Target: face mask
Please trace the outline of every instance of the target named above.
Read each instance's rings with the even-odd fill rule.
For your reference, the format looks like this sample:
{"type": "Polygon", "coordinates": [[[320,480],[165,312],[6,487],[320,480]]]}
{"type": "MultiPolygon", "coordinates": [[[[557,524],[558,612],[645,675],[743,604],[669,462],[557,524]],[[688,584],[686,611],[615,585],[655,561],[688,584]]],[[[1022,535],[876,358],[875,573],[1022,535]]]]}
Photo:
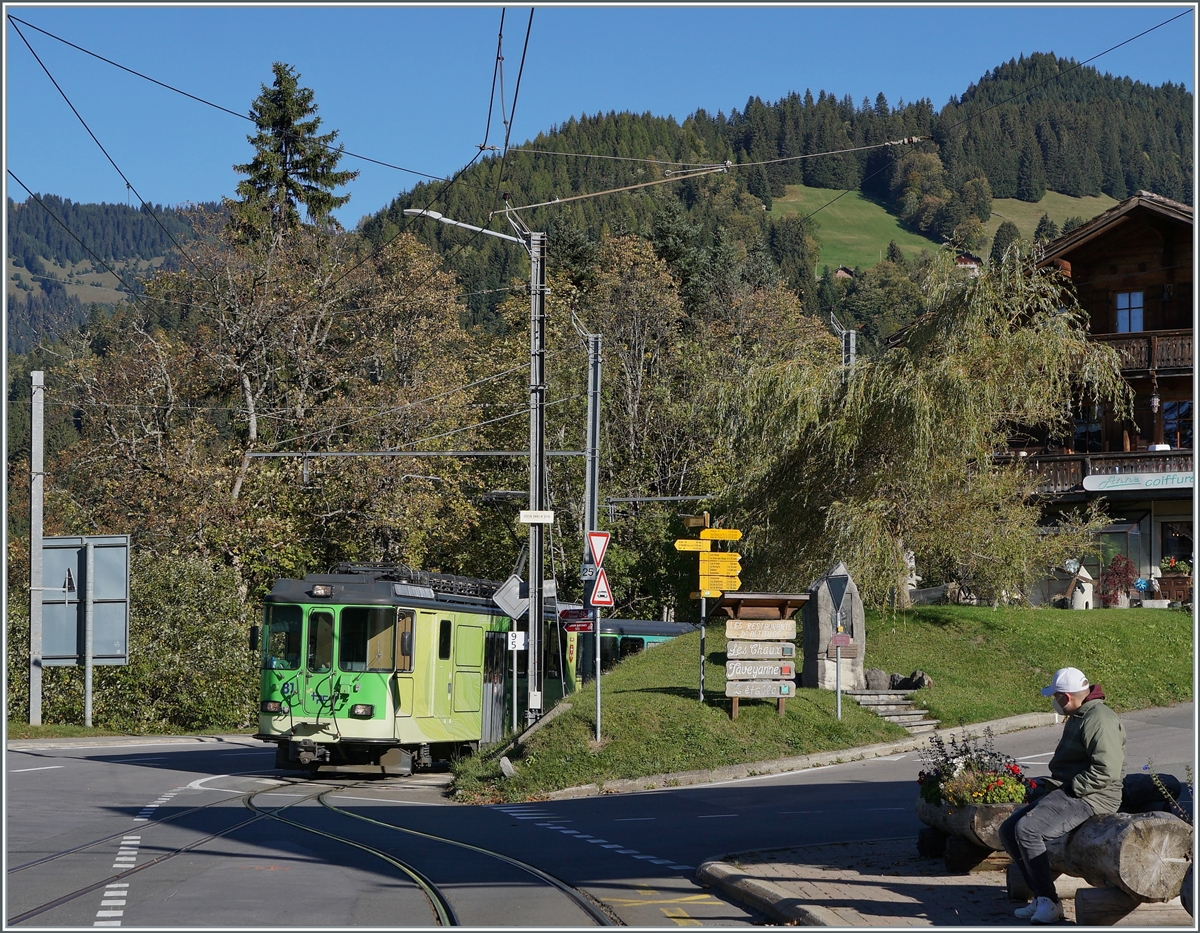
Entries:
{"type": "Polygon", "coordinates": [[[1061,716],[1066,716],[1067,714],[1066,710],[1061,704],[1059,699],[1056,695],[1052,700],[1052,706],[1055,713],[1061,716]]]}

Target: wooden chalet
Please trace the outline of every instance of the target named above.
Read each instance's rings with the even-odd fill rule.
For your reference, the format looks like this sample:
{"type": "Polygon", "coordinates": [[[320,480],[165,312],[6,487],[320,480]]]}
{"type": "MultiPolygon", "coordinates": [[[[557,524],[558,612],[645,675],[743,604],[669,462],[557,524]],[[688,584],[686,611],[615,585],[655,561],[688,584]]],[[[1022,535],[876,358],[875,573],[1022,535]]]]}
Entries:
{"type": "Polygon", "coordinates": [[[1118,520],[1106,533],[1105,554],[1121,550],[1147,578],[1163,558],[1174,556],[1192,562],[1194,413],[1193,384],[1193,207],[1141,191],[1047,245],[1040,263],[1055,265],[1072,280],[1080,304],[1090,316],[1091,339],[1113,346],[1121,359],[1122,373],[1134,391],[1133,421],[1120,420],[1099,404],[1077,409],[1071,438],[1024,442],[1018,451],[1044,479],[1041,489],[1050,510],[1102,497],[1118,520]]]}

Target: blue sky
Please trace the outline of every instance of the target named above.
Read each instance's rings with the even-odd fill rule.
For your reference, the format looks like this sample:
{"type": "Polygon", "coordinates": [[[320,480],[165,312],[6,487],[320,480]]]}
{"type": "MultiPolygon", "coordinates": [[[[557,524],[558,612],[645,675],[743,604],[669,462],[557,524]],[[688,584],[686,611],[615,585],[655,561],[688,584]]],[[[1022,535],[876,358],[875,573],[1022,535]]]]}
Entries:
{"type": "MultiPolygon", "coordinates": [[[[989,69],[1019,55],[1046,50],[1081,62],[1167,20],[1192,6],[1042,6],[887,6],[542,6],[535,11],[512,129],[514,146],[575,115],[624,110],[683,118],[698,109],[731,111],[756,95],[769,102],[806,89],[873,100],[881,90],[892,104],[928,97],[938,109],[989,69]]],[[[325,129],[336,128],[348,150],[433,175],[449,176],[473,156],[484,139],[501,6],[137,6],[5,4],[5,11],[89,50],[237,112],[245,113],[277,59],[293,65],[314,91],[325,129]]],[[[113,159],[147,202],[171,204],[231,196],[238,178],[231,165],[250,160],[249,123],[140,80],[24,26],[30,44],[113,159]]],[[[8,20],[5,33],[5,165],[32,189],[85,202],[138,202],[58,93],[8,20]]],[[[1092,62],[1099,70],[1157,85],[1168,81],[1195,89],[1195,11],[1092,62]]],[[[342,167],[362,169],[338,218],[348,227],[384,206],[420,178],[346,158],[342,167]]],[[[505,102],[510,109],[531,7],[507,7],[503,38],[505,102]]],[[[498,90],[488,143],[503,143],[498,90]]],[[[23,201],[27,193],[6,174],[7,195],[23,201]]]]}

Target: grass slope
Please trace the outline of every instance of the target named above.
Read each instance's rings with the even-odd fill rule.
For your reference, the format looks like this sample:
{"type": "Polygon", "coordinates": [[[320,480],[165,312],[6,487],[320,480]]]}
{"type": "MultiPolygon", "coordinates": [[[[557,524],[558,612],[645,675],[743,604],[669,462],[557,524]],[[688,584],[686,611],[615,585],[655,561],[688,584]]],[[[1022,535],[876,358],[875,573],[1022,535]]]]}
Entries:
{"type": "MultiPolygon", "coordinates": [[[[698,632],[624,661],[603,678],[602,713],[604,743],[594,744],[594,694],[590,685],[574,699],[573,708],[537,733],[512,758],[520,770],[514,779],[503,780],[497,763],[478,756],[456,764],[457,799],[476,802],[529,799],[556,789],[619,778],[629,778],[840,749],[905,737],[905,732],[845,700],[841,723],[834,716],[834,692],[799,689],[781,719],[770,701],[744,701],[738,721],[730,720],[723,676],[725,641],[721,624],[709,626],[705,705],[697,703],[698,632]]],[[[1106,690],[1111,707],[1120,711],[1192,700],[1192,619],[1186,612],[1157,610],[1066,611],[954,606],[926,607],[895,614],[868,613],[866,665],[906,674],[920,668],[931,676],[935,685],[914,698],[944,724],[973,723],[1050,708],[1040,691],[1056,668],[1075,665],[1106,690]]]]}
{"type": "Polygon", "coordinates": [[[895,614],[868,613],[866,665],[894,672],[926,671],[935,685],[919,694],[920,704],[945,724],[979,722],[1048,708],[1039,692],[1056,669],[1068,666],[1082,669],[1092,683],[1103,686],[1109,706],[1119,711],[1174,704],[1193,699],[1193,631],[1191,615],[1182,611],[1144,609],[1068,611],[1044,609],[932,606],[895,614]]]}
{"type": "Polygon", "coordinates": [[[771,213],[778,217],[792,212],[807,215],[823,207],[813,219],[817,224],[821,249],[817,270],[818,277],[826,264],[833,270],[840,266],[869,268],[881,260],[890,240],[894,240],[910,258],[925,250],[935,250],[941,244],[904,228],[896,217],[890,214],[880,205],[864,197],[857,190],[847,193],[834,189],[811,188],[803,185],[787,185],[785,196],[773,199],[771,213]]]}
{"type": "Polygon", "coordinates": [[[1032,239],[1038,223],[1043,213],[1047,213],[1060,229],[1067,218],[1080,215],[1086,221],[1119,203],[1106,195],[1091,197],[1075,198],[1055,192],[1048,191],[1039,202],[1034,203],[1011,199],[994,199],[992,203],[992,216],[984,226],[989,239],[988,248],[1000,224],[1007,220],[1012,221],[1025,239],[1032,239]]]}
{"type": "MultiPolygon", "coordinates": [[[[813,219],[817,224],[821,250],[817,266],[818,276],[826,264],[832,270],[840,266],[869,268],[881,260],[890,240],[894,240],[910,258],[925,250],[936,250],[942,244],[907,229],[882,206],[853,191],[843,196],[841,190],[812,188],[801,185],[788,185],[784,196],[773,200],[771,213],[778,217],[794,211],[806,215],[823,207],[813,219]]],[[[1012,199],[993,199],[991,218],[984,226],[988,239],[985,255],[998,228],[1005,220],[1012,220],[1024,238],[1031,239],[1042,214],[1047,212],[1060,228],[1067,217],[1080,216],[1087,220],[1118,203],[1107,196],[1076,198],[1048,191],[1039,202],[1033,203],[1012,199]]]]}

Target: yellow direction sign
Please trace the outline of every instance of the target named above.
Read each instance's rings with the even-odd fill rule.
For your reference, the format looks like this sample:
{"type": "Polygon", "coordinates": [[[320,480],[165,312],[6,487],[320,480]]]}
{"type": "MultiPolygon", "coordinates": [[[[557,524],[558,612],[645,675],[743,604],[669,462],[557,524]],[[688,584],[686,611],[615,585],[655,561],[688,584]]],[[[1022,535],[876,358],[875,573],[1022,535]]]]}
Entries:
{"type": "Polygon", "coordinates": [[[720,552],[700,553],[700,573],[735,576],[740,573],[741,567],[736,555],[727,555],[720,552]]]}
{"type": "Polygon", "coordinates": [[[692,599],[710,598],[717,599],[721,597],[723,593],[719,590],[709,589],[701,589],[703,590],[691,592],[690,597],[692,599]]]}
{"type": "Polygon", "coordinates": [[[742,555],[738,552],[732,551],[709,551],[706,553],[700,553],[701,566],[706,562],[738,561],[742,555]]]}
{"type": "Polygon", "coordinates": [[[736,576],[724,576],[700,575],[700,585],[702,589],[718,589],[722,591],[738,591],[741,587],[741,580],[736,576]]]}
{"type": "Polygon", "coordinates": [[[706,528],[700,530],[700,538],[706,540],[740,540],[742,537],[742,532],[737,529],[706,528]]]}
{"type": "Polygon", "coordinates": [[[694,551],[703,552],[711,550],[711,542],[706,540],[688,539],[676,539],[673,546],[680,551],[694,551]]]}

